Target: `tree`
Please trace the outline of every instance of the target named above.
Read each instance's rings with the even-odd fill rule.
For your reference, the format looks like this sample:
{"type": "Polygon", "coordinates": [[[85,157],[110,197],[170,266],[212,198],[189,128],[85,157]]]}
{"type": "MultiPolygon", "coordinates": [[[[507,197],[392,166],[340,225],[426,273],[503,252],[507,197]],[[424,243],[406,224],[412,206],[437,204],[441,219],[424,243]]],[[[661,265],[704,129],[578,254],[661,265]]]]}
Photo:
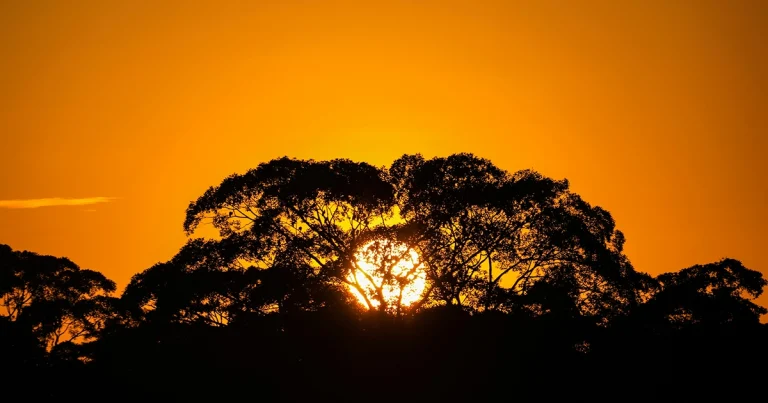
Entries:
{"type": "Polygon", "coordinates": [[[50,350],[59,344],[68,341],[85,341],[96,337],[111,313],[111,307],[113,300],[110,296],[115,290],[115,283],[100,273],[92,270],[82,269],[68,259],[42,255],[26,251],[14,251],[7,245],[0,245],[0,315],[33,333],[46,349],[50,350]]]}
{"type": "MultiPolygon", "coordinates": [[[[354,256],[358,247],[369,238],[370,232],[386,226],[392,215],[393,190],[382,170],[367,164],[343,160],[319,162],[283,158],[260,165],[244,174],[231,176],[223,181],[221,185],[211,188],[188,208],[184,228],[191,235],[203,220],[208,220],[218,230],[221,237],[237,238],[241,247],[237,257],[258,268],[285,267],[301,268],[307,282],[325,281],[337,286],[351,286],[364,293],[362,285],[347,276],[350,271],[360,269],[354,256]]],[[[379,305],[384,311],[388,304],[379,297],[379,305]]],[[[374,308],[374,302],[367,301],[368,308],[374,308]]]]}
{"type": "Polygon", "coordinates": [[[733,259],[724,259],[720,261],[703,265],[696,265],[676,272],[657,275],[658,286],[657,290],[650,300],[643,306],[643,313],[649,320],[676,327],[697,324],[719,325],[730,323],[759,323],[760,315],[767,314],[768,309],[751,302],[761,295],[764,287],[768,283],[760,272],[746,268],[740,261],[733,259]]]}
{"type": "Polygon", "coordinates": [[[247,238],[231,234],[227,237],[219,240],[192,239],[168,262],[159,263],[133,277],[122,296],[123,306],[128,307],[132,318],[137,323],[144,321],[194,324],[199,323],[217,327],[224,326],[245,315],[266,315],[270,313],[286,313],[296,310],[314,310],[329,305],[345,303],[342,293],[329,283],[318,281],[310,266],[302,266],[299,260],[287,260],[296,264],[286,265],[287,258],[276,259],[280,263],[264,268],[246,265],[241,257],[254,255],[255,243],[247,242],[247,238]]]}
{"type": "Polygon", "coordinates": [[[203,221],[212,224],[221,238],[236,246],[233,257],[261,269],[277,267],[303,268],[304,281],[324,282],[355,290],[369,309],[400,312],[400,301],[385,297],[386,287],[402,287],[414,278],[393,276],[392,267],[406,256],[379,260],[374,273],[364,270],[356,256],[360,248],[377,239],[387,239],[391,245],[402,243],[418,251],[426,269],[429,286],[416,308],[426,305],[456,304],[471,309],[508,309],[517,296],[526,294],[535,282],[573,277],[571,294],[581,313],[595,315],[618,313],[636,301],[631,281],[635,273],[622,251],[624,239],[607,211],[590,205],[568,190],[568,181],[554,181],[530,170],[511,174],[472,154],[458,154],[426,161],[421,155],[406,155],[395,161],[388,170],[343,159],[319,162],[283,158],[264,163],[242,175],[232,175],[188,206],[184,228],[190,236],[203,221]]]}
{"type": "Polygon", "coordinates": [[[607,211],[591,206],[569,190],[567,181],[556,181],[529,170],[510,174],[493,165],[490,161],[467,154],[458,154],[447,157],[426,160],[419,155],[405,156],[395,161],[389,172],[396,190],[397,205],[404,220],[419,233],[411,239],[426,262],[433,290],[432,299],[434,304],[463,305],[476,309],[509,309],[539,281],[571,285],[569,293],[581,313],[600,316],[619,313],[627,306],[636,303],[632,282],[636,273],[623,253],[624,238],[607,211]]]}

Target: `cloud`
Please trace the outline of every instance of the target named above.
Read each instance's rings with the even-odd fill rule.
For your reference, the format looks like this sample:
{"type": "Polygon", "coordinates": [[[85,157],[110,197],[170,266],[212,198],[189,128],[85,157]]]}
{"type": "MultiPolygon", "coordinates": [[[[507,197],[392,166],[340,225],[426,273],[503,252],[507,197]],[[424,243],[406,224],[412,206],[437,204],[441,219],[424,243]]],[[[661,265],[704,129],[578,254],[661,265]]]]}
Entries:
{"type": "Polygon", "coordinates": [[[0,200],[0,208],[15,209],[27,209],[43,207],[60,206],[82,206],[109,202],[115,199],[114,197],[101,197],[79,198],[57,198],[28,199],[20,200],[0,200]]]}

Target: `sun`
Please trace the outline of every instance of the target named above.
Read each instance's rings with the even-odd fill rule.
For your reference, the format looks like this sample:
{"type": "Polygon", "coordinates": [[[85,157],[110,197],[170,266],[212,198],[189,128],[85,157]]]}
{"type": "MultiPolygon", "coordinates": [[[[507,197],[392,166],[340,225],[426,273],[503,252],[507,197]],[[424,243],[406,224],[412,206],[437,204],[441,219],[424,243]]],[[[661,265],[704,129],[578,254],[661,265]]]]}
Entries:
{"type": "Polygon", "coordinates": [[[396,310],[400,307],[408,307],[421,299],[426,286],[426,273],[418,253],[401,242],[379,239],[367,243],[360,247],[355,254],[354,267],[346,278],[351,284],[347,287],[362,305],[376,310],[381,307],[382,299],[387,310],[396,310]]]}

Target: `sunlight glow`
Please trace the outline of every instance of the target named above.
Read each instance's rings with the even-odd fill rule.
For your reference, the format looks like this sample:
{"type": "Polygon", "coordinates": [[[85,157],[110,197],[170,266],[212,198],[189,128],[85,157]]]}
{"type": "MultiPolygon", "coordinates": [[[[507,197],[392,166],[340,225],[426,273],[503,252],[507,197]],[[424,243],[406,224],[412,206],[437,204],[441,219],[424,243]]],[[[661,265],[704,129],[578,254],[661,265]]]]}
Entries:
{"type": "Polygon", "coordinates": [[[364,291],[364,295],[353,285],[348,286],[351,292],[363,306],[377,308],[381,306],[380,290],[385,304],[388,310],[396,311],[398,307],[407,307],[420,300],[425,289],[426,283],[426,273],[417,252],[410,248],[404,243],[385,240],[376,240],[363,245],[355,254],[355,269],[350,272],[347,277],[348,281],[357,285],[364,291]]]}

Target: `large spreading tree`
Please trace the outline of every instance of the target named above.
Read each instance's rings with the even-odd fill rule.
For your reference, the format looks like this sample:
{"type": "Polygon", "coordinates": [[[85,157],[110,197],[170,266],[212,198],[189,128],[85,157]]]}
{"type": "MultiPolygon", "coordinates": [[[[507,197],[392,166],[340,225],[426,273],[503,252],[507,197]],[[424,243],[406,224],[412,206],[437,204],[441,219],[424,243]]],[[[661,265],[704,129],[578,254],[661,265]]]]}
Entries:
{"type": "Polygon", "coordinates": [[[345,160],[318,161],[283,158],[264,163],[246,173],[232,175],[188,205],[184,229],[191,237],[201,225],[212,225],[218,236],[208,239],[193,238],[172,261],[158,265],[135,277],[125,292],[142,308],[141,314],[164,314],[182,320],[199,320],[221,324],[244,312],[266,313],[298,306],[313,310],[344,299],[346,289],[356,290],[365,308],[398,313],[430,306],[455,305],[471,311],[523,311],[534,316],[554,311],[603,320],[625,312],[641,302],[648,276],[635,271],[622,251],[624,238],[607,211],[594,207],[569,190],[568,182],[553,180],[530,170],[510,173],[481,158],[468,154],[458,154],[443,158],[424,159],[421,155],[404,155],[387,168],[345,160]],[[404,245],[418,253],[428,283],[419,301],[406,307],[385,295],[384,289],[403,289],[413,278],[412,273],[395,273],[393,264],[405,256],[379,260],[375,272],[360,268],[359,250],[377,239],[404,245]],[[283,273],[269,281],[280,281],[286,292],[267,298],[255,290],[267,280],[254,277],[272,271],[283,273]],[[219,276],[220,281],[202,281],[203,276],[219,276]]]}

